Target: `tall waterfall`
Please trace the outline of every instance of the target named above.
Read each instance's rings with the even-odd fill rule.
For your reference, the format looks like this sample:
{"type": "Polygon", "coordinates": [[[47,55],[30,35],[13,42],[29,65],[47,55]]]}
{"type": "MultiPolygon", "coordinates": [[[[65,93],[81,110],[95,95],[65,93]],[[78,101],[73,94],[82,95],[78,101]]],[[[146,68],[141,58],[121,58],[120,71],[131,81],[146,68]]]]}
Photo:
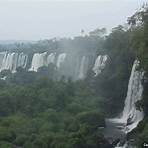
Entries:
{"type": "Polygon", "coordinates": [[[59,55],[57,61],[57,65],[56,63],[57,68],[60,68],[61,64],[65,61],[66,55],[66,53],[62,53],[60,54],[59,55]]]}
{"type": "Polygon", "coordinates": [[[84,73],[85,68],[85,64],[86,58],[84,55],[81,60],[80,66],[80,70],[78,78],[81,79],[83,79],[85,76],[85,71],[84,73]]]}
{"type": "Polygon", "coordinates": [[[43,66],[47,66],[51,63],[55,64],[58,70],[57,72],[61,74],[62,75],[73,78],[74,80],[83,79],[85,78],[87,73],[88,69],[92,69],[94,72],[96,77],[104,68],[107,60],[107,55],[99,55],[95,61],[95,65],[93,62],[93,60],[88,54],[87,56],[81,55],[76,55],[64,53],[60,53],[59,55],[56,53],[52,53],[48,54],[48,52],[38,53],[34,53],[32,59],[28,58],[28,55],[27,55],[23,53],[11,52],[6,52],[8,51],[4,52],[0,52],[0,71],[5,70],[11,70],[9,71],[15,72],[17,67],[23,67],[21,68],[31,67],[27,70],[32,71],[36,71],[37,73],[38,68],[42,67],[43,66]],[[31,63],[31,65],[26,65],[29,63],[31,63]],[[28,60],[31,60],[31,62],[29,61],[28,63],[28,60]]]}
{"type": "Polygon", "coordinates": [[[35,53],[33,56],[31,67],[29,70],[32,71],[37,71],[39,67],[46,66],[47,66],[47,59],[46,61],[47,52],[43,52],[45,53],[35,53]]]}
{"type": "Polygon", "coordinates": [[[27,63],[28,56],[23,53],[16,53],[12,52],[14,53],[1,52],[0,55],[0,63],[1,61],[0,67],[0,71],[4,70],[8,70],[8,69],[12,71],[13,72],[15,72],[17,67],[20,67],[25,68],[27,63]]]}
{"type": "Polygon", "coordinates": [[[94,66],[92,70],[94,71],[95,75],[96,76],[101,73],[101,72],[105,67],[105,66],[107,59],[107,55],[101,56],[103,55],[99,55],[96,60],[94,66]]]}
{"type": "Polygon", "coordinates": [[[143,72],[137,71],[137,67],[139,66],[139,61],[136,60],[133,65],[133,66],[129,82],[128,87],[127,98],[126,96],[125,104],[121,119],[122,119],[125,124],[126,122],[126,126],[127,125],[124,130],[127,132],[129,132],[134,129],[143,118],[144,116],[143,110],[141,109],[138,110],[135,105],[135,104],[137,101],[142,99],[143,87],[141,83],[143,78],[143,72]]]}
{"type": "Polygon", "coordinates": [[[27,65],[28,56],[23,53],[20,53],[18,57],[18,59],[17,64],[18,62],[17,67],[20,67],[25,68],[27,65]]]}
{"type": "Polygon", "coordinates": [[[143,111],[140,107],[138,110],[135,104],[138,101],[142,99],[142,95],[143,91],[142,81],[144,73],[137,70],[138,65],[139,67],[139,62],[140,61],[136,60],[133,65],[130,78],[129,80],[128,89],[127,95],[125,101],[125,105],[123,110],[122,115],[120,118],[110,119],[113,122],[123,123],[123,125],[124,125],[122,130],[126,133],[130,132],[131,131],[135,128],[136,128],[139,122],[143,119],[144,115],[143,111]]]}
{"type": "Polygon", "coordinates": [[[54,63],[55,61],[55,57],[56,53],[52,53],[48,55],[47,60],[47,64],[54,63]]]}

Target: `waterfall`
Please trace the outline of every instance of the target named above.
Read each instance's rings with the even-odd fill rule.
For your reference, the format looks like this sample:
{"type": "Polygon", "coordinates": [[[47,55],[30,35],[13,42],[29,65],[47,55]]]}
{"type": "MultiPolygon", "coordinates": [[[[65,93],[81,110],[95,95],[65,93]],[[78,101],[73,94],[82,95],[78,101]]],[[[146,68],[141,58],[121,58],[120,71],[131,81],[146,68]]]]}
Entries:
{"type": "Polygon", "coordinates": [[[48,55],[47,60],[47,64],[54,63],[55,61],[55,57],[56,53],[52,53],[48,55]]]}
{"type": "Polygon", "coordinates": [[[144,73],[145,72],[138,71],[137,69],[139,65],[139,61],[137,60],[135,60],[135,61],[132,68],[131,75],[129,81],[127,95],[125,101],[124,110],[123,108],[122,116],[119,118],[109,119],[113,122],[123,123],[123,125],[124,125],[122,130],[126,133],[130,132],[131,131],[135,128],[136,128],[139,122],[143,119],[144,115],[143,111],[140,107],[138,110],[135,104],[138,101],[142,99],[142,94],[143,90],[142,81],[144,73]]]}
{"type": "MultiPolygon", "coordinates": [[[[47,56],[47,52],[43,52],[45,53],[36,53],[33,55],[31,67],[29,70],[32,71],[36,71],[37,73],[38,68],[43,66],[47,66],[51,63],[55,63],[55,57],[56,53],[52,53],[48,55],[47,56]]],[[[60,53],[62,54],[58,54],[60,55],[58,56],[56,64],[57,68],[60,68],[61,64],[65,61],[66,55],[66,53],[60,53]]]]}
{"type": "Polygon", "coordinates": [[[136,102],[141,100],[143,91],[142,81],[144,74],[144,72],[140,71],[137,69],[139,66],[139,61],[137,60],[135,60],[132,68],[131,73],[129,80],[128,86],[127,95],[125,99],[124,108],[120,117],[108,119],[106,119],[106,127],[104,130],[104,134],[106,138],[110,137],[114,140],[120,139],[120,142],[114,147],[117,148],[132,148],[130,141],[127,141],[126,138],[127,133],[131,132],[134,128],[136,128],[138,124],[144,117],[144,113],[142,109],[142,108],[136,106],[136,102]]]}
{"type": "Polygon", "coordinates": [[[126,96],[125,104],[121,119],[122,119],[125,124],[126,122],[126,126],[127,125],[124,130],[127,132],[129,132],[134,129],[143,118],[144,116],[143,110],[141,109],[137,110],[136,107],[135,103],[140,100],[142,99],[142,97],[143,87],[141,83],[143,78],[143,75],[144,73],[137,70],[137,68],[139,65],[139,61],[136,60],[133,65],[133,66],[129,82],[128,87],[127,98],[126,96]]]}
{"type": "Polygon", "coordinates": [[[13,53],[7,53],[9,54],[6,53],[4,57],[2,62],[1,71],[3,70],[7,70],[5,69],[9,70],[8,69],[12,71],[14,71],[16,68],[16,59],[18,54],[16,53],[17,54],[13,53]]]}
{"type": "MultiPolygon", "coordinates": [[[[57,56],[56,57],[56,53],[52,53],[48,54],[47,52],[42,52],[44,53],[34,53],[34,54],[31,61],[31,65],[29,69],[27,70],[32,71],[36,71],[37,73],[38,68],[42,67],[43,66],[47,66],[51,63],[55,64],[60,74],[65,76],[74,78],[75,80],[80,79],[84,79],[89,68],[92,68],[92,64],[90,64],[90,57],[88,56],[80,56],[74,55],[76,56],[69,54],[68,57],[66,53],[61,53],[57,56]]],[[[12,72],[16,72],[16,68],[19,67],[25,68],[29,66],[27,65],[28,61],[28,55],[27,55],[22,52],[23,53],[11,52],[13,53],[9,52],[5,51],[7,52],[0,52],[0,71],[5,70],[9,70],[12,72]]],[[[105,55],[101,56],[101,55],[97,57],[97,58],[94,65],[93,70],[96,76],[100,73],[105,66],[105,64],[107,60],[107,56],[105,55]]]]}
{"type": "Polygon", "coordinates": [[[32,71],[36,71],[37,73],[38,68],[43,66],[47,66],[47,52],[43,52],[45,53],[36,53],[33,55],[31,67],[29,70],[32,71]]]}
{"type": "Polygon", "coordinates": [[[84,73],[85,69],[85,65],[86,57],[84,55],[81,60],[80,67],[79,76],[78,77],[79,79],[83,79],[85,76],[85,71],[84,73]]]}
{"type": "Polygon", "coordinates": [[[14,53],[1,52],[0,55],[0,64],[1,62],[0,67],[0,71],[5,70],[9,70],[13,72],[15,72],[17,67],[20,67],[25,68],[27,64],[27,60],[28,56],[23,53],[16,53],[12,52],[14,53]]]}
{"type": "Polygon", "coordinates": [[[17,67],[19,67],[25,68],[27,66],[28,56],[23,53],[20,53],[18,57],[18,59],[17,64],[18,62],[17,67]]]}
{"type": "Polygon", "coordinates": [[[105,67],[105,66],[107,59],[107,55],[101,56],[103,55],[99,55],[96,60],[94,66],[92,70],[94,71],[95,75],[96,76],[101,73],[101,72],[105,67]]]}
{"type": "Polygon", "coordinates": [[[1,70],[3,60],[7,52],[0,52],[0,68],[1,70]]]}
{"type": "Polygon", "coordinates": [[[57,61],[57,65],[56,63],[57,68],[60,68],[62,63],[64,62],[67,55],[65,54],[67,53],[63,53],[59,54],[57,61]]]}

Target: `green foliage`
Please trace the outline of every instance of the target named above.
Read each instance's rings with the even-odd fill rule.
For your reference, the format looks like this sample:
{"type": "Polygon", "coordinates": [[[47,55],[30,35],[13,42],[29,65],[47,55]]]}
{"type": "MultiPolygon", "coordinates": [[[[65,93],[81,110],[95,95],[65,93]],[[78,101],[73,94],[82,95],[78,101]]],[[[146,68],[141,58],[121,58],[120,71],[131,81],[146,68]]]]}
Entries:
{"type": "Polygon", "coordinates": [[[15,139],[15,135],[12,129],[11,129],[4,127],[0,127],[0,141],[6,141],[11,142],[15,139]]]}
{"type": "Polygon", "coordinates": [[[55,81],[45,77],[38,76],[38,73],[34,73],[23,71],[20,68],[17,73],[14,74],[6,80],[7,82],[7,87],[3,87],[0,91],[0,144],[5,148],[13,146],[11,145],[21,146],[24,148],[68,148],[85,147],[89,147],[89,145],[97,145],[95,133],[99,131],[97,127],[100,126],[105,126],[104,117],[101,113],[101,108],[98,103],[101,99],[97,96],[87,87],[85,83],[79,82],[73,82],[69,79],[67,82],[63,80],[59,81],[55,81]],[[22,76],[26,76],[26,80],[24,81],[22,76]],[[33,79],[30,84],[29,80],[33,79]],[[100,108],[100,111],[98,113],[98,108],[100,108]]]}
{"type": "Polygon", "coordinates": [[[99,115],[101,114],[95,111],[91,111],[89,112],[84,112],[80,113],[77,115],[77,119],[79,120],[81,124],[86,124],[95,128],[97,128],[99,126],[104,126],[105,122],[103,116],[99,115]]]}
{"type": "Polygon", "coordinates": [[[70,79],[65,79],[62,75],[62,71],[58,76],[55,64],[51,64],[47,67],[40,67],[37,72],[27,71],[21,68],[17,68],[17,72],[12,74],[9,70],[5,70],[0,73],[2,79],[6,78],[6,81],[0,79],[0,148],[11,148],[14,146],[20,146],[23,148],[104,148],[104,144],[109,144],[102,135],[98,127],[101,126],[105,126],[104,114],[107,116],[113,116],[122,111],[124,102],[126,95],[129,78],[133,62],[137,57],[140,61],[140,68],[145,71],[145,79],[143,83],[144,89],[143,100],[136,103],[137,108],[143,107],[145,114],[145,118],[132,133],[131,132],[128,136],[135,139],[135,144],[140,148],[142,143],[148,140],[148,126],[147,122],[148,110],[148,51],[148,9],[146,6],[143,11],[135,13],[129,20],[130,28],[126,28],[120,25],[112,29],[112,31],[109,35],[104,36],[106,30],[103,28],[92,31],[84,37],[80,36],[70,39],[64,38],[59,40],[55,39],[39,41],[35,43],[28,44],[0,45],[0,52],[4,49],[19,52],[23,51],[29,54],[29,58],[30,60],[34,52],[42,52],[46,51],[50,53],[53,52],[61,53],[62,52],[73,53],[73,55],[90,55],[94,57],[99,54],[108,54],[108,61],[104,70],[95,79],[93,73],[90,69],[87,79],[74,82],[70,79]]]}
{"type": "Polygon", "coordinates": [[[135,56],[140,60],[140,69],[144,71],[145,72],[145,76],[143,82],[144,91],[143,94],[143,98],[142,100],[137,102],[136,105],[137,109],[141,108],[142,107],[144,111],[145,115],[145,116],[144,120],[140,122],[136,129],[135,129],[128,135],[130,139],[135,139],[134,141],[135,145],[139,148],[141,148],[143,147],[143,143],[148,141],[148,118],[147,120],[148,114],[148,49],[148,14],[148,5],[144,5],[142,9],[141,10],[136,12],[133,16],[130,17],[128,21],[131,26],[129,30],[130,47],[133,51],[135,56]]]}
{"type": "Polygon", "coordinates": [[[12,148],[12,144],[8,142],[4,141],[0,141],[0,147],[3,148],[12,148]]]}
{"type": "MultiPolygon", "coordinates": [[[[96,94],[101,95],[104,99],[101,103],[102,107],[106,108],[105,113],[109,116],[117,116],[117,113],[121,112],[123,108],[124,102],[126,96],[128,83],[134,59],[135,59],[135,55],[132,49],[131,49],[129,41],[130,39],[129,31],[122,26],[120,25],[115,28],[113,28],[111,33],[107,36],[105,41],[104,42],[104,48],[108,56],[108,60],[104,69],[101,74],[98,75],[95,79],[93,83],[93,89],[95,90],[96,94]]],[[[90,83],[93,81],[91,80],[88,82],[90,83]]],[[[90,78],[93,79],[95,78],[90,78]]]]}

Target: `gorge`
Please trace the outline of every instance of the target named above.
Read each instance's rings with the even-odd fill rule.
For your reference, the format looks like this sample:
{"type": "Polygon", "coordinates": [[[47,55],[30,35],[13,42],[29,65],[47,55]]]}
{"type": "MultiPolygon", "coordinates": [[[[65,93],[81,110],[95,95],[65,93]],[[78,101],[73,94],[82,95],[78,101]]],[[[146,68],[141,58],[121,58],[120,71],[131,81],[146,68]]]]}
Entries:
{"type": "MultiPolygon", "coordinates": [[[[138,70],[139,65],[139,61],[135,59],[135,61],[132,68],[130,77],[128,85],[127,95],[125,100],[124,107],[123,111],[120,116],[116,118],[106,119],[106,127],[104,130],[104,134],[106,138],[107,139],[111,138],[113,141],[119,139],[120,139],[120,143],[118,143],[118,146],[115,146],[116,148],[120,146],[121,147],[129,148],[129,144],[125,143],[126,135],[126,134],[130,132],[135,128],[136,128],[139,122],[144,118],[144,114],[142,109],[136,107],[136,103],[142,99],[142,94],[143,90],[142,81],[144,74],[145,73],[138,70]]],[[[39,53],[34,53],[31,60],[31,65],[26,65],[29,63],[28,60],[28,55],[23,53],[16,53],[14,52],[10,53],[6,51],[7,52],[1,52],[0,55],[1,55],[0,59],[1,71],[4,70],[8,70],[12,71],[12,73],[16,72],[16,71],[18,67],[27,68],[28,66],[28,71],[33,71],[37,72],[40,67],[44,66],[48,67],[49,64],[55,64],[55,68],[59,71],[64,68],[67,73],[69,64],[68,66],[67,64],[68,56],[72,56],[65,53],[60,53],[58,56],[56,53],[52,53],[48,54],[47,52],[39,53]]],[[[90,62],[88,56],[81,56],[79,62],[77,61],[78,66],[74,67],[72,67],[72,65],[75,63],[71,63],[71,68],[74,68],[74,73],[78,75],[74,76],[76,75],[67,75],[70,76],[75,80],[80,79],[85,79],[89,67],[90,62]]],[[[94,60],[94,64],[90,67],[94,73],[94,77],[97,77],[105,67],[107,60],[109,57],[106,55],[100,55],[94,60]]],[[[61,73],[66,76],[67,76],[66,73],[61,73]]]]}
{"type": "Polygon", "coordinates": [[[128,19],[128,26],[120,25],[113,28],[109,34],[105,33],[105,28],[100,29],[98,28],[86,35],[83,30],[81,35],[71,38],[55,38],[26,43],[0,44],[0,148],[91,148],[142,148],[147,145],[148,141],[148,62],[148,8],[143,8],[128,19]]]}

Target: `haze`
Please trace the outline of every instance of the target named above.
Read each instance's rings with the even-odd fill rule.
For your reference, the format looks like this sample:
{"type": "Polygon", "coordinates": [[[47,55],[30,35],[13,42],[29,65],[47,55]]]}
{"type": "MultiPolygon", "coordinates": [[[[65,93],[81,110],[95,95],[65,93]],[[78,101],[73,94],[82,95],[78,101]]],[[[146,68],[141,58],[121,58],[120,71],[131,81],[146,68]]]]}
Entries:
{"type": "Polygon", "coordinates": [[[79,35],[82,28],[86,33],[99,27],[106,27],[109,31],[113,27],[117,26],[119,24],[124,24],[129,16],[130,16],[142,5],[145,0],[109,0],[87,1],[83,0],[79,1],[80,0],[65,1],[61,0],[57,1],[48,0],[50,1],[29,0],[23,1],[24,0],[18,1],[0,0],[0,40],[31,40],[48,39],[54,37],[70,37],[79,35]]]}

